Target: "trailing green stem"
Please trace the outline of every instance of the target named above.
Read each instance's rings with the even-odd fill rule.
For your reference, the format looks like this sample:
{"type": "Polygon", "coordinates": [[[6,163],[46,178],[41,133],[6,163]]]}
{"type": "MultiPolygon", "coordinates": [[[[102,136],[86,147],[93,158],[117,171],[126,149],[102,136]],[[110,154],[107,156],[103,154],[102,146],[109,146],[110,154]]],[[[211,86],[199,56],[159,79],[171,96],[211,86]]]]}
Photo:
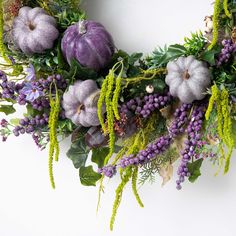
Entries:
{"type": "Polygon", "coordinates": [[[228,8],[228,0],[223,0],[223,4],[225,15],[230,18],[232,17],[232,16],[228,8]]]}
{"type": "Polygon", "coordinates": [[[140,206],[140,207],[144,207],[144,206],[140,197],[137,190],[137,186],[138,172],[138,167],[134,167],[133,173],[132,176],[132,189],[135,197],[137,201],[140,206]]]}
{"type": "Polygon", "coordinates": [[[121,202],[122,198],[122,196],[124,188],[129,181],[132,175],[132,168],[130,167],[124,171],[124,175],[122,176],[122,180],[118,187],[117,186],[115,200],[113,206],[112,215],[110,221],[110,229],[112,232],[114,225],[115,220],[117,213],[117,211],[121,202]]]}

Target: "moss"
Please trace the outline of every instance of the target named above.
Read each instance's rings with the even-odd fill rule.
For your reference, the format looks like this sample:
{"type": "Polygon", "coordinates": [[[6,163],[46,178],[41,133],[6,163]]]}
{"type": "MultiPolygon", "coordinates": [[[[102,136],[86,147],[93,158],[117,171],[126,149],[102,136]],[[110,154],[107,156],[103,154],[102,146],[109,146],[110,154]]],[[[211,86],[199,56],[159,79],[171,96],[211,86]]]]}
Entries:
{"type": "MultiPolygon", "coordinates": [[[[56,94],[54,99],[50,91],[50,107],[49,126],[50,131],[49,132],[50,141],[49,154],[49,171],[50,181],[53,188],[55,188],[55,185],[53,173],[53,160],[58,161],[59,157],[60,150],[59,147],[59,143],[57,137],[57,126],[60,109],[60,99],[59,94],[57,88],[55,83],[54,85],[56,89],[56,94]]],[[[52,86],[52,85],[51,83],[50,90],[51,92],[52,86]]]]}
{"type": "Polygon", "coordinates": [[[221,0],[215,0],[214,6],[213,23],[213,38],[211,43],[208,48],[210,50],[217,44],[219,32],[219,20],[221,9],[221,0]]]}

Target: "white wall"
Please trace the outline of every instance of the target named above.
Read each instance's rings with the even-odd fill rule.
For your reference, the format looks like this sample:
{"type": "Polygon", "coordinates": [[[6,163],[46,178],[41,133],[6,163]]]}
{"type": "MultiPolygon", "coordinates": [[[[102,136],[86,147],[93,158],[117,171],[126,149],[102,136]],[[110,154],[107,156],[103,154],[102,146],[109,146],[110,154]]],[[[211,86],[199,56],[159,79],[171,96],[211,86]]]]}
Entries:
{"type": "MultiPolygon", "coordinates": [[[[55,191],[50,188],[48,177],[47,158],[47,152],[38,151],[30,137],[10,138],[6,144],[0,143],[0,236],[106,236],[110,235],[117,236],[124,235],[149,236],[153,235],[178,236],[205,236],[212,235],[217,236],[224,235],[231,236],[236,235],[235,221],[236,207],[235,201],[236,197],[236,187],[235,183],[236,175],[236,161],[233,156],[231,169],[228,175],[224,176],[214,177],[215,171],[209,163],[204,163],[203,174],[196,184],[190,184],[186,182],[182,191],[175,191],[175,178],[163,188],[160,187],[160,179],[153,185],[147,185],[139,190],[145,205],[145,209],[139,209],[129,188],[125,190],[122,203],[118,215],[113,234],[109,232],[109,219],[114,198],[114,189],[118,183],[118,178],[107,183],[106,193],[103,197],[102,207],[98,215],[96,215],[97,188],[87,188],[80,185],[77,171],[73,167],[71,161],[67,159],[65,153],[69,146],[69,141],[63,143],[60,161],[55,167],[55,175],[57,187],[55,191]]],[[[203,26],[204,16],[210,14],[212,9],[211,0],[125,0],[83,0],[90,18],[100,21],[110,30],[114,37],[117,47],[131,52],[138,51],[149,52],[157,45],[181,42],[183,37],[203,26]]]]}

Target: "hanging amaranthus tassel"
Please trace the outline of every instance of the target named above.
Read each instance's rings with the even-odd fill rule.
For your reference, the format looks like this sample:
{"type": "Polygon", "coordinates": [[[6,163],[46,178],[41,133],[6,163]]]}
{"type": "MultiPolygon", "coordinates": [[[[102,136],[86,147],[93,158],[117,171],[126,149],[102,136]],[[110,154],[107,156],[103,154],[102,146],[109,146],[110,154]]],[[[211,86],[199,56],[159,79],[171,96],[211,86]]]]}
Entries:
{"type": "Polygon", "coordinates": [[[105,160],[105,164],[108,162],[114,152],[115,141],[114,122],[115,117],[119,118],[118,107],[118,103],[119,95],[121,90],[121,86],[123,69],[123,61],[119,61],[121,62],[116,63],[113,67],[109,72],[104,81],[101,89],[100,96],[98,102],[98,117],[104,133],[109,135],[109,146],[110,150],[105,160]],[[107,120],[107,128],[103,119],[103,115],[102,111],[104,103],[105,103],[106,108],[107,120]],[[120,73],[116,77],[115,73],[120,67],[121,65],[120,73]],[[116,87],[114,91],[114,89],[115,85],[116,87]]]}
{"type": "Polygon", "coordinates": [[[213,22],[213,38],[211,43],[208,48],[210,51],[217,43],[219,32],[218,33],[219,29],[219,20],[221,8],[221,0],[216,0],[215,3],[214,7],[213,22]]]}
{"type": "Polygon", "coordinates": [[[212,96],[211,96],[206,114],[205,113],[206,120],[209,120],[209,118],[215,104],[217,111],[217,132],[219,137],[227,148],[228,150],[226,157],[225,157],[224,150],[222,144],[221,145],[222,158],[221,159],[221,164],[222,166],[222,162],[225,158],[225,169],[224,172],[227,173],[229,169],[230,163],[230,161],[232,154],[234,146],[234,140],[232,136],[232,123],[230,115],[229,102],[229,93],[224,87],[222,91],[218,89],[217,85],[213,85],[212,88],[212,96]]]}
{"type": "Polygon", "coordinates": [[[228,172],[230,164],[230,161],[232,154],[234,146],[234,140],[232,136],[232,123],[230,115],[229,102],[229,95],[228,91],[224,88],[221,95],[221,99],[222,115],[224,120],[223,127],[223,132],[224,142],[228,149],[228,153],[226,157],[225,172],[226,173],[228,172]]]}
{"type": "Polygon", "coordinates": [[[56,91],[55,98],[53,98],[51,92],[52,88],[52,84],[51,83],[50,94],[50,114],[49,118],[50,138],[49,157],[49,171],[50,181],[53,188],[55,188],[55,185],[53,173],[53,160],[58,161],[60,149],[59,151],[59,144],[57,138],[57,125],[60,109],[60,99],[57,88],[56,84],[54,82],[55,89],[56,91]]]}
{"type": "Polygon", "coordinates": [[[228,0],[223,0],[223,4],[225,15],[230,18],[232,17],[231,13],[229,12],[228,5],[228,0]]]}

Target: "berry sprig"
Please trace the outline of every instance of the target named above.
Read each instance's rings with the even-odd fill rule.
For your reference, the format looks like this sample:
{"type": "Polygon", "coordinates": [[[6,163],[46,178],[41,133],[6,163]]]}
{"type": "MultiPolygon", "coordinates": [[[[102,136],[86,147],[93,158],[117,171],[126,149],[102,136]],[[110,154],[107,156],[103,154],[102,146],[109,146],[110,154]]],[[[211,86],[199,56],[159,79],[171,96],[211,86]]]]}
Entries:
{"type": "Polygon", "coordinates": [[[230,39],[225,39],[222,41],[222,45],[223,47],[216,63],[219,68],[222,65],[227,63],[233,55],[234,54],[236,53],[236,44],[230,39]]]}
{"type": "Polygon", "coordinates": [[[135,113],[133,114],[138,115],[142,117],[143,118],[148,118],[155,110],[163,108],[169,104],[172,101],[170,93],[167,93],[162,95],[160,94],[155,94],[147,95],[142,98],[138,97],[130,100],[126,103],[122,105],[120,109],[120,113],[124,113],[125,114],[129,112],[129,111],[135,113]]]}
{"type": "Polygon", "coordinates": [[[169,129],[169,133],[159,138],[155,141],[147,145],[146,149],[138,152],[137,155],[133,154],[126,156],[121,159],[119,164],[111,167],[111,165],[106,166],[99,170],[99,172],[104,174],[106,176],[111,178],[116,173],[115,169],[119,166],[122,168],[126,168],[130,166],[137,165],[143,165],[148,162],[154,159],[156,156],[161,154],[167,150],[172,143],[175,137],[181,134],[185,131],[184,127],[188,122],[189,121],[188,117],[190,110],[192,106],[191,104],[182,104],[180,108],[176,109],[175,113],[174,114],[174,118],[175,118],[171,125],[169,129]]]}
{"type": "Polygon", "coordinates": [[[190,176],[191,174],[188,169],[188,163],[192,160],[200,158],[196,151],[198,147],[202,145],[201,137],[202,137],[201,131],[205,114],[206,108],[205,104],[199,104],[201,105],[196,105],[192,113],[191,120],[188,126],[186,131],[188,136],[186,141],[185,142],[185,148],[181,153],[182,157],[180,166],[179,166],[177,174],[178,174],[179,178],[176,182],[177,186],[178,191],[182,188],[181,185],[185,180],[185,178],[190,176]]]}

